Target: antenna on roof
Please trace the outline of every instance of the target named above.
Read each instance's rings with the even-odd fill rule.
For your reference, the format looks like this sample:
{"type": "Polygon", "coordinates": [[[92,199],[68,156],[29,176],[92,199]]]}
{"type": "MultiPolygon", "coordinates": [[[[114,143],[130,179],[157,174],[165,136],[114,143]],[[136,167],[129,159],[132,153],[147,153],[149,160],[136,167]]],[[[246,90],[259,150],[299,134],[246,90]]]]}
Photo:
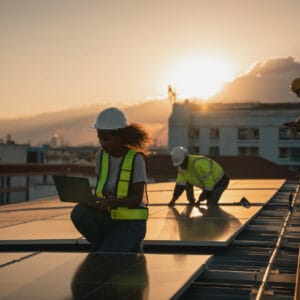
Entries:
{"type": "Polygon", "coordinates": [[[176,101],[176,93],[174,89],[173,89],[171,85],[168,85],[168,98],[169,100],[173,105],[176,101]]]}

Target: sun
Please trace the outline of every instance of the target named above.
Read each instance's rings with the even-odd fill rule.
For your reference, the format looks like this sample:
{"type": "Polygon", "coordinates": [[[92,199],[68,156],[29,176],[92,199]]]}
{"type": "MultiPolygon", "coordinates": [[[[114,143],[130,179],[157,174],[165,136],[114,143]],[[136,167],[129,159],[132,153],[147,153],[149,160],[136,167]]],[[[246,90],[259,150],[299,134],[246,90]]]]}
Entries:
{"type": "Polygon", "coordinates": [[[184,60],[174,66],[170,71],[168,75],[168,80],[170,85],[175,88],[176,91],[179,98],[195,98],[208,99],[220,91],[225,82],[231,80],[234,76],[234,66],[223,59],[211,56],[203,56],[199,57],[195,57],[184,60]]]}

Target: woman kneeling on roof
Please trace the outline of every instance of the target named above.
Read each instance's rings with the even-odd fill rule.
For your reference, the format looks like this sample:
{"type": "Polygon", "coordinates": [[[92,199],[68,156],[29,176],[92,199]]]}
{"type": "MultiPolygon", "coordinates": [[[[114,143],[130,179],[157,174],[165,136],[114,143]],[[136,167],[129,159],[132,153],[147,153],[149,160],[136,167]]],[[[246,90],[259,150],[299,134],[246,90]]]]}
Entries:
{"type": "Polygon", "coordinates": [[[146,222],[148,213],[143,202],[145,187],[147,180],[145,164],[143,153],[136,150],[145,150],[145,147],[149,140],[148,133],[142,129],[138,124],[132,124],[128,125],[124,114],[119,110],[115,108],[108,108],[100,113],[97,118],[96,123],[93,127],[97,130],[98,138],[102,149],[96,155],[96,163],[97,183],[95,191],[95,202],[88,205],[79,204],[74,207],[71,213],[71,218],[73,223],[77,229],[92,245],[94,251],[105,252],[139,252],[141,242],[144,238],[146,233],[146,222]]]}

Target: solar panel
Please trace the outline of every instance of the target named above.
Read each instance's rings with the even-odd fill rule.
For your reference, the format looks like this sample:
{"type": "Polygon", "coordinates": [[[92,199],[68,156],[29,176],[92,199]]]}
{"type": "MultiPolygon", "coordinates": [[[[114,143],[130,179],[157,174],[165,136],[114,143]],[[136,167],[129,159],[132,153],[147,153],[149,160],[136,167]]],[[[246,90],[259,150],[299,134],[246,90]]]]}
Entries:
{"type": "Polygon", "coordinates": [[[0,268],[0,299],[7,299],[97,299],[174,299],[179,297],[188,287],[191,283],[204,269],[205,264],[212,260],[210,255],[200,255],[140,254],[110,254],[92,253],[88,254],[82,253],[41,253],[0,268]]]}
{"type": "Polygon", "coordinates": [[[24,244],[28,243],[32,244],[36,241],[37,244],[44,243],[51,243],[51,244],[59,242],[60,243],[72,243],[76,244],[76,240],[81,236],[75,228],[70,220],[54,220],[44,219],[46,220],[41,220],[22,223],[17,225],[0,228],[0,235],[1,237],[0,244],[15,244],[24,244]]]}
{"type": "Polygon", "coordinates": [[[5,265],[17,262],[28,257],[29,256],[33,255],[35,253],[31,252],[25,253],[26,252],[19,253],[21,252],[8,252],[6,253],[0,253],[0,267],[4,266],[5,265]]]}
{"type": "Polygon", "coordinates": [[[262,189],[278,189],[283,186],[283,184],[287,181],[284,179],[242,179],[238,180],[231,180],[229,185],[229,189],[233,188],[246,189],[257,189],[255,190],[262,189]]]}
{"type": "Polygon", "coordinates": [[[227,246],[233,239],[248,223],[251,218],[258,213],[261,208],[260,206],[250,207],[250,208],[227,206],[204,207],[198,208],[191,206],[176,206],[172,208],[167,208],[163,211],[154,214],[149,218],[147,228],[151,228],[146,232],[145,245],[196,246],[227,246]]]}
{"type": "MultiPolygon", "coordinates": [[[[208,209],[204,204],[199,208],[187,206],[187,202],[183,194],[174,208],[170,208],[166,205],[170,200],[174,183],[170,182],[149,185],[149,216],[145,244],[192,245],[207,245],[222,246],[227,245],[261,208],[261,204],[268,202],[281,186],[285,180],[232,180],[229,189],[225,191],[216,210],[208,209]],[[243,195],[254,205],[249,208],[245,208],[239,205],[225,205],[237,203],[243,195]],[[266,189],[262,188],[266,183],[266,189]],[[256,184],[259,188],[255,189],[256,184]]],[[[34,201],[17,204],[0,206],[0,245],[48,244],[73,245],[86,242],[75,228],[70,220],[70,214],[73,204],[67,206],[56,198],[34,201]]]]}
{"type": "MultiPolygon", "coordinates": [[[[265,204],[275,195],[278,190],[283,184],[285,180],[231,180],[229,187],[222,195],[220,199],[219,204],[238,204],[242,197],[246,197],[252,203],[265,204]]],[[[168,182],[166,183],[158,183],[156,187],[153,183],[148,189],[149,205],[158,205],[167,204],[171,200],[175,183],[168,182]]],[[[185,191],[176,202],[176,204],[187,204],[187,202],[185,191]]],[[[198,188],[194,188],[194,194],[196,199],[197,199],[202,190],[198,188]]]]}

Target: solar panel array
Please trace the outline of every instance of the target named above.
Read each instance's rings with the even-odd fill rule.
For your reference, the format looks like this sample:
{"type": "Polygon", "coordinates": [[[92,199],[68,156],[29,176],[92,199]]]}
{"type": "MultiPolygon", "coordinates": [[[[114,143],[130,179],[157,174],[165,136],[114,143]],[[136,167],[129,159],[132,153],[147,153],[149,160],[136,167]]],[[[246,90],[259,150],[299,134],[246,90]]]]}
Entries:
{"type": "MultiPolygon", "coordinates": [[[[77,296],[93,299],[100,297],[107,299],[115,299],[115,293],[120,293],[131,300],[135,295],[148,295],[136,299],[163,299],[176,298],[203,269],[204,265],[210,262],[211,256],[205,255],[140,254],[68,253],[42,253],[41,252],[0,253],[0,297],[4,299],[40,299],[41,294],[43,299],[68,299],[77,296]]],[[[274,195],[283,184],[285,180],[232,180],[228,189],[224,192],[218,206],[210,207],[203,205],[197,207],[188,205],[184,194],[177,200],[175,207],[170,208],[166,205],[171,200],[174,182],[162,183],[148,185],[149,208],[149,217],[147,225],[147,232],[144,243],[148,245],[193,246],[206,246],[223,247],[229,244],[238,234],[274,195]],[[252,205],[247,208],[240,205],[239,200],[245,196],[252,205]]],[[[0,245],[15,245],[16,249],[20,245],[35,245],[39,244],[52,245],[75,245],[88,242],[79,234],[70,221],[70,212],[74,204],[60,202],[57,197],[47,199],[2,206],[0,208],[0,245]]],[[[199,196],[200,190],[195,190],[195,196],[199,196]]]]}

